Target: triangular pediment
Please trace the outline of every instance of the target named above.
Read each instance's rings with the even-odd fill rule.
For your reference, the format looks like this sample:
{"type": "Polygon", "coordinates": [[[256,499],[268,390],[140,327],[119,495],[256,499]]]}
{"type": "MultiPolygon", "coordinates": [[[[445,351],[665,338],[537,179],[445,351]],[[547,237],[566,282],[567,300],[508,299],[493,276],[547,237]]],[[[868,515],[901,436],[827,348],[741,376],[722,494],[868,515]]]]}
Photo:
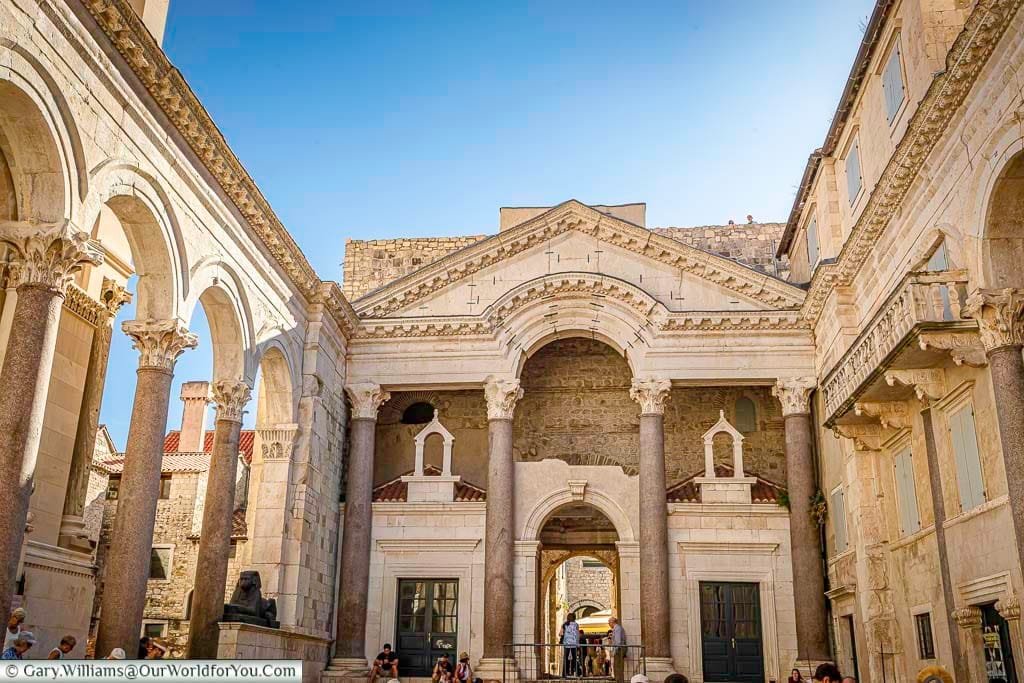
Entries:
{"type": "Polygon", "coordinates": [[[726,258],[690,246],[571,200],[515,227],[446,256],[357,300],[353,305],[361,318],[477,315],[512,290],[531,281],[561,273],[580,272],[617,281],[638,288],[671,311],[728,311],[777,310],[798,308],[805,294],[801,289],[726,258]]]}

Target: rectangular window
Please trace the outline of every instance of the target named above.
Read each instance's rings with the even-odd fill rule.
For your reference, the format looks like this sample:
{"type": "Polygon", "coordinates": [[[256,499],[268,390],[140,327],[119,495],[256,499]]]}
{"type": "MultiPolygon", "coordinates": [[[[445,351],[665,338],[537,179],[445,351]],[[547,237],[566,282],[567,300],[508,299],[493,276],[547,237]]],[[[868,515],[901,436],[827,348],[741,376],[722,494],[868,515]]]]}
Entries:
{"type": "Polygon", "coordinates": [[[980,457],[977,438],[973,404],[969,403],[948,415],[949,428],[956,465],[958,489],[962,511],[967,511],[985,503],[985,495],[980,457]]]}
{"type": "Polygon", "coordinates": [[[882,83],[886,109],[887,120],[891,125],[905,99],[905,89],[902,68],[900,47],[898,39],[893,46],[885,66],[882,76],[882,83]]]}
{"type": "Polygon", "coordinates": [[[831,495],[831,516],[835,536],[836,553],[844,552],[848,547],[847,530],[845,511],[845,501],[843,489],[840,487],[834,490],[831,495]]]}
{"type": "Polygon", "coordinates": [[[151,553],[151,558],[149,576],[148,578],[152,580],[165,580],[169,579],[171,572],[172,548],[166,547],[153,547],[151,553]]]}
{"type": "Polygon", "coordinates": [[[117,500],[121,481],[121,475],[111,475],[108,479],[108,483],[106,493],[106,500],[117,500]]]}
{"type": "Polygon", "coordinates": [[[159,495],[159,499],[170,499],[171,483],[172,478],[170,474],[161,475],[159,495]]]}
{"type": "Polygon", "coordinates": [[[941,272],[949,270],[949,264],[945,245],[944,241],[939,243],[935,250],[930,257],[926,265],[926,270],[930,272],[941,272]]]}
{"type": "Polygon", "coordinates": [[[918,644],[919,658],[923,660],[935,659],[935,651],[931,624],[930,613],[924,613],[915,615],[915,620],[918,644]]]}
{"type": "Polygon", "coordinates": [[[909,447],[897,453],[894,458],[895,480],[901,535],[909,535],[915,533],[920,530],[920,522],[913,467],[912,452],[909,447]]]}
{"type": "Polygon", "coordinates": [[[859,141],[855,140],[851,146],[845,161],[845,167],[848,195],[848,200],[851,206],[855,203],[862,188],[861,166],[859,156],[859,141]]]}
{"type": "Polygon", "coordinates": [[[813,271],[819,260],[820,254],[819,254],[818,231],[816,218],[812,218],[807,225],[806,232],[808,261],[810,269],[813,271]]]}
{"type": "Polygon", "coordinates": [[[143,623],[142,636],[153,638],[163,638],[166,634],[166,623],[150,622],[143,623]]]}

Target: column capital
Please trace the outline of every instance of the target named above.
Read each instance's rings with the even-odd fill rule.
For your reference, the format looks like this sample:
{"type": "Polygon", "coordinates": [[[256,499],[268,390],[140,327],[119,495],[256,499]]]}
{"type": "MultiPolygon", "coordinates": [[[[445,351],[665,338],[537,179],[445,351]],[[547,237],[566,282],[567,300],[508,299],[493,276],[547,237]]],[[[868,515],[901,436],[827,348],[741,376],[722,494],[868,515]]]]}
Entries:
{"type": "Polygon", "coordinates": [[[960,628],[965,630],[976,629],[980,629],[982,625],[982,614],[980,609],[975,606],[968,606],[953,610],[952,615],[954,620],[960,628]]]}
{"type": "Polygon", "coordinates": [[[118,312],[123,305],[131,302],[133,295],[129,290],[110,278],[104,277],[102,283],[100,297],[100,302],[106,310],[108,318],[108,322],[112,323],[118,312]]]}
{"type": "Polygon", "coordinates": [[[214,382],[212,388],[213,402],[216,407],[216,420],[227,420],[241,423],[244,410],[251,397],[251,388],[246,382],[237,380],[219,380],[214,382]]]}
{"type": "Polygon", "coordinates": [[[671,386],[671,380],[657,377],[638,378],[634,377],[631,382],[630,397],[641,405],[641,414],[656,414],[660,415],[664,413],[664,407],[670,396],[671,386]]]}
{"type": "Polygon", "coordinates": [[[996,603],[995,608],[1006,621],[1019,620],[1021,616],[1021,608],[1019,600],[1016,595],[1011,595],[1001,599],[996,603]]]}
{"type": "Polygon", "coordinates": [[[284,424],[271,427],[257,428],[256,432],[260,445],[261,454],[263,461],[278,461],[289,460],[298,432],[298,424],[284,424]]]}
{"type": "Polygon", "coordinates": [[[372,382],[362,382],[345,385],[345,391],[352,403],[352,417],[356,419],[367,419],[376,420],[378,407],[391,398],[390,392],[383,391],[380,385],[372,382]]]}
{"type": "Polygon", "coordinates": [[[162,320],[148,319],[127,321],[122,324],[122,329],[133,340],[133,347],[140,352],[139,367],[160,369],[172,371],[177,357],[186,350],[194,348],[198,345],[198,337],[192,333],[178,320],[162,320]]]}
{"type": "Polygon", "coordinates": [[[75,273],[86,265],[100,265],[103,261],[103,252],[90,242],[88,234],[78,230],[68,221],[52,224],[37,224],[21,222],[0,222],[0,242],[12,246],[13,252],[9,265],[9,287],[19,288],[23,286],[41,286],[63,293],[71,282],[75,273]]]}
{"type": "Polygon", "coordinates": [[[1019,346],[1024,344],[1024,289],[1014,288],[1006,288],[993,290],[979,289],[974,291],[967,299],[963,311],[964,315],[977,320],[982,344],[987,352],[1006,346],[1019,346]]]}
{"type": "Polygon", "coordinates": [[[810,405],[809,398],[811,393],[817,386],[816,378],[809,376],[804,377],[778,378],[772,389],[772,393],[781,403],[783,416],[810,413],[810,405]]]}
{"type": "Polygon", "coordinates": [[[523,397],[523,390],[520,385],[520,379],[502,378],[491,376],[486,379],[484,385],[484,393],[487,406],[487,412],[488,420],[496,420],[501,419],[512,420],[516,403],[523,397]]]}

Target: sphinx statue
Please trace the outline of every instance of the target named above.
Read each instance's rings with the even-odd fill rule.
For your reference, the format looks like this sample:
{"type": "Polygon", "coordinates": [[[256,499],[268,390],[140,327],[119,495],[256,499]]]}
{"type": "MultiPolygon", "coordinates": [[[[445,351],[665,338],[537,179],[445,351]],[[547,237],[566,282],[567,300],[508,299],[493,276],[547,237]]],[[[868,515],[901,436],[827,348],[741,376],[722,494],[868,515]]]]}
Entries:
{"type": "Polygon", "coordinates": [[[241,571],[230,601],[224,607],[223,622],[238,622],[278,629],[281,623],[277,619],[276,601],[272,599],[263,599],[261,591],[261,578],[258,571],[247,570],[241,571]]]}

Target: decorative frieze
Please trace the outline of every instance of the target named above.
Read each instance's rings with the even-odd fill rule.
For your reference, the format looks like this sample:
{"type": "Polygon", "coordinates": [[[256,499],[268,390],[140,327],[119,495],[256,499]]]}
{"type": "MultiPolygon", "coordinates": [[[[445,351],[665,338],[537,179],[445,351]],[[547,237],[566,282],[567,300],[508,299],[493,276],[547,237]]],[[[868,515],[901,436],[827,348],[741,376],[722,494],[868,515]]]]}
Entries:
{"type": "Polygon", "coordinates": [[[484,393],[487,406],[487,414],[488,420],[512,420],[516,403],[522,398],[523,394],[519,379],[489,377],[484,384],[484,393]]]}
{"type": "Polygon", "coordinates": [[[268,428],[258,429],[256,434],[260,447],[260,454],[264,462],[273,461],[286,461],[290,459],[298,429],[298,425],[288,425],[268,428]]]}
{"type": "Polygon", "coordinates": [[[953,619],[960,628],[965,630],[980,629],[982,625],[982,614],[980,608],[973,606],[967,606],[953,610],[953,619]]]}
{"type": "Polygon", "coordinates": [[[148,319],[123,322],[122,329],[132,339],[133,347],[140,353],[139,368],[154,368],[172,371],[177,357],[187,349],[195,348],[198,344],[198,337],[192,333],[178,320],[158,320],[148,319]]]}
{"type": "Polygon", "coordinates": [[[352,405],[352,419],[367,419],[376,420],[379,406],[391,398],[391,394],[383,390],[378,384],[370,382],[349,384],[345,386],[345,391],[349,398],[352,405]]]}
{"type": "Polygon", "coordinates": [[[69,222],[54,224],[40,224],[20,222],[3,222],[0,226],[0,243],[9,245],[13,252],[8,263],[8,287],[36,286],[50,288],[63,294],[72,282],[74,274],[86,265],[99,266],[103,261],[102,251],[91,242],[87,233],[79,231],[69,222]]]}
{"type": "Polygon", "coordinates": [[[630,397],[641,405],[641,414],[663,414],[665,405],[670,397],[671,387],[671,380],[662,378],[652,378],[633,378],[630,389],[630,397]]]}
{"type": "Polygon", "coordinates": [[[772,388],[772,395],[778,399],[782,406],[782,413],[784,417],[789,415],[806,414],[810,413],[810,395],[817,385],[815,377],[807,377],[780,378],[772,388]]]}
{"type": "Polygon", "coordinates": [[[212,387],[213,401],[216,406],[216,419],[237,422],[242,422],[244,410],[251,397],[251,388],[246,382],[230,380],[218,380],[213,383],[212,387]]]}
{"type": "Polygon", "coordinates": [[[981,341],[986,351],[991,351],[1004,346],[1024,346],[1024,290],[1015,288],[1007,288],[995,290],[975,290],[966,301],[965,314],[978,321],[981,341]]]}

